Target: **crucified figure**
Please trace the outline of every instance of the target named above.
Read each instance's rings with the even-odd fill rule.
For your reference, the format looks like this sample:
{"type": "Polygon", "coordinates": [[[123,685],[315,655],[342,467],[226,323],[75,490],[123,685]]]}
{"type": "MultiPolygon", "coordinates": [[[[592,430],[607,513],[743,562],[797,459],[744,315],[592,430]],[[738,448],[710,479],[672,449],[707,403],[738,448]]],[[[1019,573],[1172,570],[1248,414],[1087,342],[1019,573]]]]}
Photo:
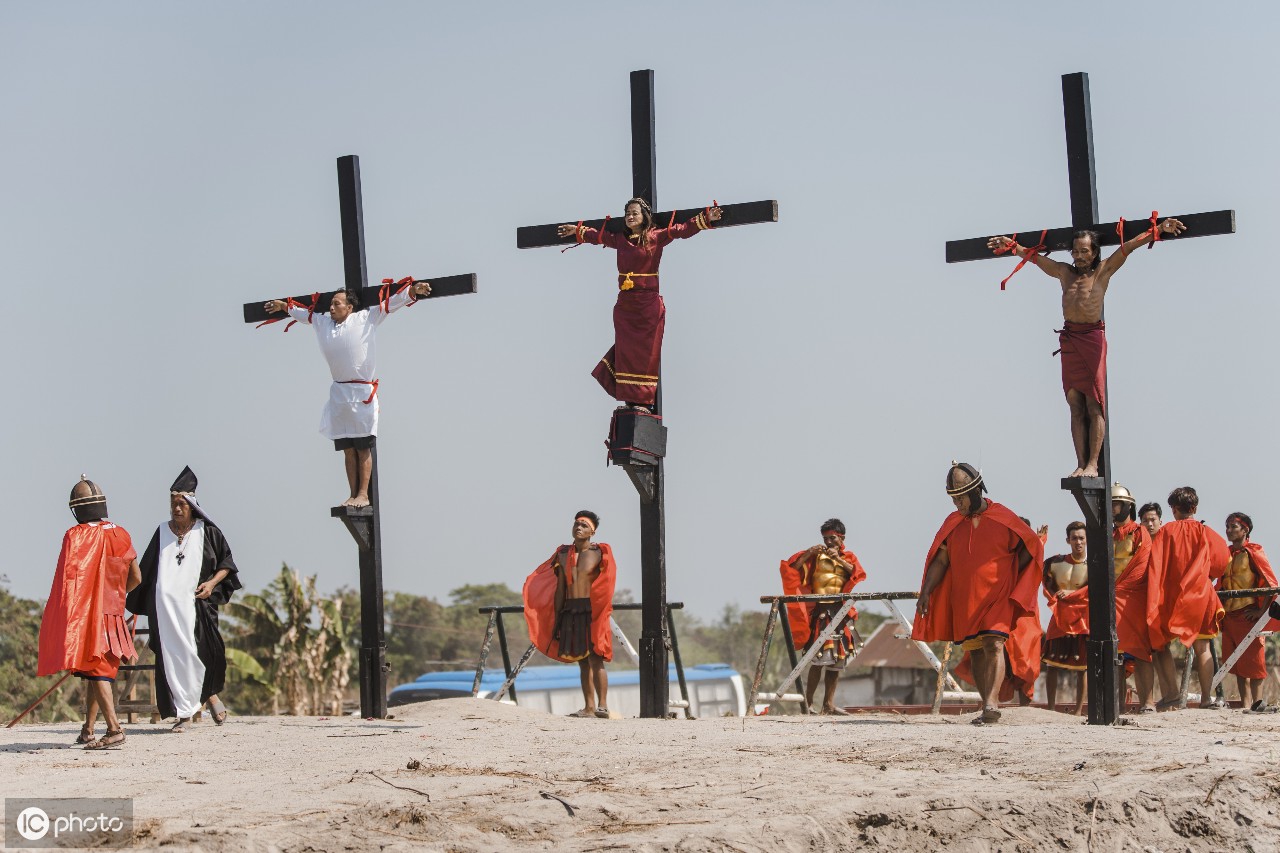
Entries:
{"type": "Polygon", "coordinates": [[[1011,252],[1034,264],[1061,283],[1064,327],[1059,333],[1062,358],[1063,387],[1071,414],[1071,430],[1077,462],[1071,477],[1099,477],[1099,461],[1106,429],[1106,342],[1103,318],[1104,300],[1111,278],[1135,249],[1158,240],[1160,234],[1179,235],[1187,228],[1180,220],[1168,218],[1125,243],[1103,261],[1101,255],[1099,234],[1084,229],[1074,235],[1071,253],[1073,264],[1054,261],[1040,254],[1038,249],[1021,246],[1012,237],[993,236],[986,245],[996,253],[1011,252]]]}

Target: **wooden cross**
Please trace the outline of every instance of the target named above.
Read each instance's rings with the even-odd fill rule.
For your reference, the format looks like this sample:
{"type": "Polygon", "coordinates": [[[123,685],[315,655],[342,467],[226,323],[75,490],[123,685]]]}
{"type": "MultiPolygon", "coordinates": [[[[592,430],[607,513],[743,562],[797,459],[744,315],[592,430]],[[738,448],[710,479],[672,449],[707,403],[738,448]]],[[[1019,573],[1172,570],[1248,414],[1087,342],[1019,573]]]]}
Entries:
{"type": "MultiPolygon", "coordinates": [[[[1061,488],[1072,493],[1086,518],[1087,538],[1090,635],[1088,642],[1088,722],[1092,725],[1114,725],[1121,711],[1124,680],[1119,663],[1115,623],[1113,548],[1110,490],[1110,405],[1104,388],[1104,417],[1106,425],[1097,478],[1063,478],[1061,488]]],[[[1075,231],[1090,229],[1100,235],[1101,246],[1117,245],[1145,232],[1151,225],[1146,217],[1124,223],[1123,236],[1117,231],[1118,222],[1099,223],[1088,78],[1083,72],[1063,75],[1062,80],[1072,226],[1046,230],[1041,242],[1045,252],[1071,249],[1075,231]]],[[[1175,215],[1188,229],[1179,235],[1161,234],[1160,241],[1235,233],[1235,213],[1231,209],[1203,213],[1175,215]]],[[[946,261],[950,263],[997,258],[987,244],[991,236],[946,242],[946,261]]],[[[1035,236],[1042,229],[1028,229],[1016,233],[1035,236]]]]}
{"type": "MultiPolygon", "coordinates": [[[[661,425],[661,386],[660,379],[653,412],[658,418],[619,414],[617,425],[619,433],[612,438],[613,460],[624,467],[641,498],[642,629],[640,644],[641,717],[662,718],[668,714],[669,688],[667,653],[670,644],[664,615],[666,609],[665,512],[663,484],[663,461],[666,428],[661,425]]],[[[654,76],[653,70],[637,70],[630,73],[632,149],[632,196],[645,199],[652,210],[657,211],[654,76]]],[[[720,205],[722,216],[712,230],[733,226],[778,221],[776,200],[720,205]]],[[[567,218],[553,224],[517,228],[517,247],[522,249],[573,244],[577,238],[558,236],[557,225],[572,220],[567,218]]],[[[702,208],[675,210],[675,220],[683,222],[701,212],[702,208]]],[[[654,212],[654,224],[666,223],[672,220],[672,211],[654,212]]],[[[623,234],[625,226],[615,218],[606,222],[609,229],[623,234]]],[[[584,225],[599,228],[607,226],[604,219],[583,220],[584,225]]]]}
{"type": "MultiPolygon", "coordinates": [[[[370,505],[366,507],[337,506],[331,509],[331,516],[340,519],[356,541],[359,551],[360,596],[361,606],[360,695],[362,717],[380,719],[387,716],[386,671],[384,625],[377,449],[375,438],[371,451],[372,469],[369,486],[370,505]]],[[[360,289],[362,311],[378,303],[381,287],[369,287],[366,263],[359,160],[357,156],[349,155],[337,159],[345,288],[360,289]]],[[[430,279],[431,292],[427,299],[477,292],[476,275],[467,274],[430,279]]],[[[243,315],[245,323],[258,323],[286,316],[279,314],[269,314],[264,307],[266,299],[244,304],[243,315]]],[[[313,294],[294,296],[295,301],[325,313],[336,290],[319,293],[313,304],[313,294]]]]}

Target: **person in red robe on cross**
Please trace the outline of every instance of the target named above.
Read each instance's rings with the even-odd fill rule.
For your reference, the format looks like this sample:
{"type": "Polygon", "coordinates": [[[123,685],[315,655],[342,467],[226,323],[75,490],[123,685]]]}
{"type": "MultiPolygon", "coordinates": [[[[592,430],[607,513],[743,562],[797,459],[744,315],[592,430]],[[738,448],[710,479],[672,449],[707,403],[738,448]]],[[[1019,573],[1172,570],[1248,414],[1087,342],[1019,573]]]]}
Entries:
{"type": "Polygon", "coordinates": [[[578,243],[593,243],[616,250],[619,285],[619,295],[613,312],[615,343],[598,364],[592,374],[608,394],[625,405],[650,412],[655,404],[665,320],[665,305],[659,291],[658,272],[663,249],[675,239],[686,239],[709,228],[722,217],[721,207],[712,206],[684,224],[671,222],[664,228],[655,227],[651,209],[645,199],[633,198],[624,207],[625,236],[609,231],[607,226],[598,229],[580,224],[560,224],[557,229],[559,237],[575,236],[578,243]]]}

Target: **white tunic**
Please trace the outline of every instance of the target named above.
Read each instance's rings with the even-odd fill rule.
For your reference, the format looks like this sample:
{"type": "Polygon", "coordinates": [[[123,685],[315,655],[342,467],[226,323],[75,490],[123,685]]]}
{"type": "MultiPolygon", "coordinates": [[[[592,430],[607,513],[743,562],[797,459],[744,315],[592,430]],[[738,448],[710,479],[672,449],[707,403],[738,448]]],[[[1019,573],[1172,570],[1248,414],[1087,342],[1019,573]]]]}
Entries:
{"type": "Polygon", "coordinates": [[[183,538],[180,549],[176,537],[167,522],[159,527],[159,554],[156,579],[155,600],[157,625],[166,680],[179,718],[191,718],[200,708],[206,665],[199,659],[196,643],[196,613],[195,594],[203,561],[205,528],[203,520],[196,520],[192,528],[183,538]],[[176,558],[179,553],[184,554],[181,562],[176,558]]]}
{"type": "Polygon", "coordinates": [[[322,353],[328,363],[333,381],[328,402],[322,412],[319,431],[329,439],[351,438],[377,435],[379,405],[376,393],[376,331],[387,315],[415,301],[408,287],[390,298],[388,312],[375,303],[366,310],[354,310],[341,324],[335,324],[329,313],[314,313],[309,320],[307,308],[295,306],[288,310],[291,318],[300,322],[310,322],[314,329],[322,353]]]}

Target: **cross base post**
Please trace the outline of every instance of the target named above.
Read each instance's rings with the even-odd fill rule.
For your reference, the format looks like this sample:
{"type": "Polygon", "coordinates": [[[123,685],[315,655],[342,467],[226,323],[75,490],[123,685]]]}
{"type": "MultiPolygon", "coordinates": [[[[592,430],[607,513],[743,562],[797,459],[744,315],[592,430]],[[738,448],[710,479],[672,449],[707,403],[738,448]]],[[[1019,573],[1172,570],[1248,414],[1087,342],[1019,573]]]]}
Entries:
{"type": "Polygon", "coordinates": [[[1113,725],[1118,721],[1122,704],[1121,690],[1124,684],[1115,628],[1114,593],[1114,566],[1110,491],[1106,477],[1090,478],[1066,478],[1061,481],[1062,489],[1071,492],[1085,517],[1087,544],[1090,634],[1087,643],[1087,684],[1088,724],[1093,725],[1113,725]]]}
{"type": "Polygon", "coordinates": [[[375,440],[371,450],[370,507],[339,506],[331,508],[331,516],[341,520],[356,542],[359,554],[361,646],[359,665],[361,717],[383,720],[387,715],[387,696],[386,683],[388,670],[384,630],[383,595],[378,498],[377,449],[375,440]]]}

